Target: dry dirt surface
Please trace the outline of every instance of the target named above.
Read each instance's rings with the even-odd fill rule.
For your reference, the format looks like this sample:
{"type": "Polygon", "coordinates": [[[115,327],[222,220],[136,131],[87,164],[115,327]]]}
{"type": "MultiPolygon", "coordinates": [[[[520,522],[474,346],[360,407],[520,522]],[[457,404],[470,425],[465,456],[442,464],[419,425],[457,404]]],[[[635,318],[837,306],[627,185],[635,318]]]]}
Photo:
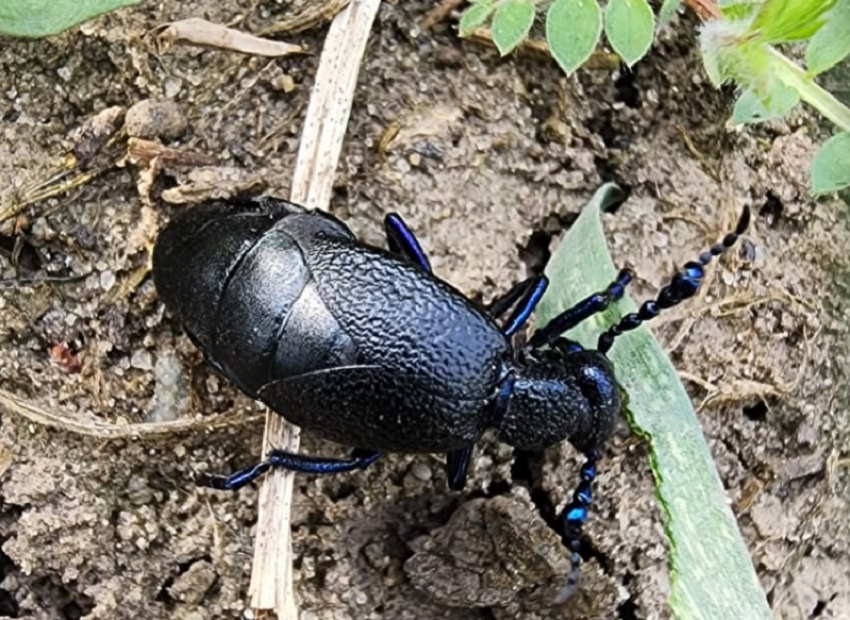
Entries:
{"type": "MultiPolygon", "coordinates": [[[[805,114],[743,131],[727,128],[733,94],[714,90],[704,79],[690,18],[676,20],[634,71],[595,68],[565,79],[550,61],[532,55],[501,59],[489,49],[457,39],[452,21],[422,32],[418,27],[431,2],[384,2],[366,53],[331,209],[369,243],[382,244],[381,215],[398,210],[418,233],[437,273],[476,299],[488,299],[543,265],[550,246],[603,181],[615,181],[631,190],[630,198],[603,221],[616,263],[636,269],[635,299],[653,296],[674,269],[719,238],[748,204],[755,218],[742,243],[719,262],[703,295],[652,325],[686,381],[770,604],[782,620],[850,618],[846,384],[846,204],[807,196],[807,168],[819,135],[805,114]]],[[[256,488],[232,494],[195,488],[193,471],[231,471],[258,458],[262,410],[214,373],[163,308],[145,268],[156,231],[189,200],[222,191],[262,191],[286,197],[318,54],[271,59],[179,46],[156,56],[144,34],[171,20],[195,16],[257,32],[294,9],[287,4],[243,0],[192,0],[168,3],[145,2],[44,41],[3,40],[0,49],[0,208],[7,208],[51,175],[70,149],[97,137],[72,132],[109,107],[166,100],[159,143],[220,167],[190,174],[176,165],[152,171],[143,155],[114,167],[118,154],[88,164],[107,170],[77,188],[34,203],[0,230],[0,387],[53,416],[54,427],[36,422],[6,403],[0,417],[0,617],[34,619],[244,619],[256,513],[256,488]],[[127,423],[182,421],[187,431],[130,437],[127,423]],[[206,429],[207,420],[225,421],[225,427],[206,429]]],[[[476,451],[465,493],[448,492],[440,456],[389,455],[364,472],[297,480],[293,518],[296,583],[303,619],[665,618],[669,583],[665,542],[644,445],[622,425],[604,452],[594,508],[586,530],[584,571],[579,592],[565,608],[550,609],[546,593],[566,571],[567,556],[548,524],[576,482],[580,456],[567,444],[540,455],[520,455],[488,438],[476,451]]],[[[318,27],[285,38],[318,52],[325,29],[318,27]]],[[[346,452],[307,435],[301,448],[316,455],[346,452]]]]}

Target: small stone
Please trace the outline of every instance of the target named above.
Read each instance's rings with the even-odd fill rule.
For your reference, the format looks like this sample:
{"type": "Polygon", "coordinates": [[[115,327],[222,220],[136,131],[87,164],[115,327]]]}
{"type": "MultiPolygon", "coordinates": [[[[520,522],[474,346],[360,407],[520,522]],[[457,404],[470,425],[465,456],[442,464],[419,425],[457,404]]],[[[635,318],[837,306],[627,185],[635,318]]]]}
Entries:
{"type": "Polygon", "coordinates": [[[114,286],[116,282],[116,276],[111,270],[107,270],[100,273],[100,277],[99,277],[101,289],[107,292],[111,290],[114,286]]]}
{"type": "Polygon", "coordinates": [[[170,98],[174,98],[182,89],[182,84],[181,80],[174,78],[165,80],[164,88],[164,92],[166,97],[170,98]]]}
{"type": "Polygon", "coordinates": [[[211,563],[203,559],[192,564],[187,571],[176,578],[173,584],[168,590],[169,594],[177,600],[185,603],[196,604],[200,603],[216,579],[216,573],[211,563]]]}
{"type": "Polygon", "coordinates": [[[787,519],[783,513],[783,509],[781,501],[773,495],[763,494],[751,509],[750,514],[752,521],[756,528],[763,537],[768,539],[781,537],[786,534],[787,526],[787,519]]]}
{"type": "Polygon", "coordinates": [[[432,478],[432,472],[431,468],[427,466],[424,462],[420,461],[415,461],[412,466],[410,471],[413,476],[417,479],[424,482],[429,482],[432,478]]]}
{"type": "Polygon", "coordinates": [[[141,370],[150,371],[153,367],[152,356],[150,352],[142,349],[133,352],[130,362],[131,367],[141,370]]]}
{"type": "Polygon", "coordinates": [[[172,101],[164,101],[144,100],[137,103],[128,109],[125,118],[125,127],[129,136],[148,139],[157,138],[168,140],[180,137],[187,130],[188,123],[180,105],[172,101]]]}
{"type": "Polygon", "coordinates": [[[271,86],[276,89],[285,93],[290,93],[296,89],[296,85],[292,76],[288,74],[284,74],[276,77],[271,80],[271,86]]]}

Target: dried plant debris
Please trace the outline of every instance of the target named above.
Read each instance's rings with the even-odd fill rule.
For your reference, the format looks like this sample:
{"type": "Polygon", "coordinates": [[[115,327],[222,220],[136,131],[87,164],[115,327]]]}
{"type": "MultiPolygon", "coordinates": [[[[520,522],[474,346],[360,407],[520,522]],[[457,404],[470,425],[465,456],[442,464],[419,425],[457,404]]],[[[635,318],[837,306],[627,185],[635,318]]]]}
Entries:
{"type": "Polygon", "coordinates": [[[305,52],[301,46],[272,40],[260,37],[199,18],[191,18],[164,25],[148,33],[156,52],[161,55],[166,53],[176,44],[192,45],[259,56],[276,57],[305,52]]]}
{"type": "Polygon", "coordinates": [[[101,111],[88,119],[71,133],[69,137],[72,143],[71,151],[81,169],[87,169],[93,166],[95,156],[114,138],[121,128],[127,111],[124,106],[112,106],[101,111]]]}
{"type": "Polygon", "coordinates": [[[266,182],[262,175],[244,169],[231,166],[205,166],[190,169],[186,171],[174,170],[173,175],[179,185],[175,187],[164,189],[161,194],[162,199],[166,202],[173,204],[197,203],[205,200],[230,198],[237,195],[255,193],[260,191],[265,187],[266,182]]]}
{"type": "Polygon", "coordinates": [[[293,2],[287,5],[288,17],[262,29],[259,34],[266,35],[273,35],[286,33],[293,34],[301,32],[331,21],[335,16],[349,4],[350,0],[323,0],[319,2],[312,0],[300,0],[300,9],[296,6],[299,2],[293,2]]]}

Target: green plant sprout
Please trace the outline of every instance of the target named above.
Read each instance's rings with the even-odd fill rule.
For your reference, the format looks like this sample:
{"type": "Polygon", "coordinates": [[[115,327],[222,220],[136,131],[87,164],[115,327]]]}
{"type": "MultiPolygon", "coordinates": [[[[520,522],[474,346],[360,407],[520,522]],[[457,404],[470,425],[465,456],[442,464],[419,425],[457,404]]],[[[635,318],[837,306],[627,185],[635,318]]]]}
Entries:
{"type": "MultiPolygon", "coordinates": [[[[655,24],[653,14],[647,0],[608,0],[603,14],[597,0],[554,0],[549,6],[546,17],[546,36],[551,54],[568,75],[584,64],[594,51],[603,30],[612,48],[629,67],[645,56],[653,40],[655,24]]],[[[502,55],[510,53],[527,37],[532,27],[540,0],[470,0],[471,4],[461,17],[459,28],[461,37],[467,36],[490,20],[493,40],[502,55]]]]}
{"type": "Polygon", "coordinates": [[[742,89],[732,114],[735,123],[752,123],[783,117],[802,99],[838,127],[839,132],[824,143],[814,157],[811,170],[812,191],[817,194],[839,190],[850,186],[850,109],[814,81],[814,77],[831,68],[850,54],[850,0],[766,0],[762,2],[735,0],[720,0],[719,5],[723,18],[704,24],[700,37],[704,64],[711,80],[717,86],[732,80],[742,89]],[[785,43],[805,44],[806,71],[773,47],[785,43]]]}
{"type": "MultiPolygon", "coordinates": [[[[850,54],[850,0],[717,0],[722,17],[704,24],[700,36],[704,65],[712,82],[717,86],[732,81],[741,88],[732,119],[735,123],[754,123],[784,116],[802,100],[836,125],[839,132],[824,143],[814,157],[811,172],[812,192],[818,194],[850,187],[850,109],[814,81],[814,77],[836,65],[850,54]],[[806,71],[773,47],[788,43],[806,44],[806,71]]],[[[490,20],[493,41],[502,55],[510,53],[529,35],[539,7],[548,5],[545,19],[546,37],[552,57],[568,75],[585,63],[596,47],[603,31],[612,48],[629,67],[645,56],[651,46],[655,29],[655,19],[647,0],[608,0],[603,11],[596,0],[472,0],[460,19],[459,33],[466,37],[490,20]]],[[[679,7],[682,0],[664,0],[658,18],[663,24],[679,7]]]]}

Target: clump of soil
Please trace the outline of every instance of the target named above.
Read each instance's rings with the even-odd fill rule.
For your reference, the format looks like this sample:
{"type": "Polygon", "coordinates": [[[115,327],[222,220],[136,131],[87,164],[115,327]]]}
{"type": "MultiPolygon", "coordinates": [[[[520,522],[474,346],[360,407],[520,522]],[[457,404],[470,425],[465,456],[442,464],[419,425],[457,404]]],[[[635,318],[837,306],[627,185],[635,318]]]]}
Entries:
{"type": "MultiPolygon", "coordinates": [[[[850,617],[846,462],[839,457],[850,436],[846,413],[845,205],[810,199],[805,186],[817,131],[805,114],[740,132],[726,129],[732,99],[706,83],[689,22],[665,30],[650,56],[632,70],[585,70],[569,80],[540,58],[507,58],[458,39],[447,22],[423,33],[417,27],[430,2],[384,3],[363,68],[331,210],[370,243],[383,244],[380,221],[386,210],[399,210],[418,234],[437,273],[476,299],[489,299],[546,262],[550,245],[603,181],[618,181],[631,197],[604,221],[616,263],[636,269],[635,300],[652,296],[675,269],[730,228],[744,204],[757,216],[738,252],[719,262],[703,297],[672,311],[654,324],[690,390],[774,614],[785,620],[850,617]]],[[[184,419],[192,430],[155,437],[100,439],[38,425],[4,407],[0,423],[0,616],[34,619],[103,618],[244,618],[256,516],[256,489],[229,494],[195,488],[193,471],[231,471],[258,458],[262,411],[211,370],[161,305],[145,268],[155,231],[179,208],[157,198],[182,180],[176,174],[145,178],[143,165],[111,169],[77,188],[33,205],[0,242],[24,235],[31,262],[0,259],[0,382],[3,388],[69,420],[115,424],[184,419]],[[192,419],[232,413],[242,422],[206,431],[192,419]]],[[[644,447],[623,425],[605,450],[594,508],[586,531],[587,555],[579,593],[568,608],[552,609],[542,603],[547,583],[565,567],[542,509],[567,500],[581,459],[567,444],[532,458],[487,439],[476,452],[466,493],[449,493],[437,457],[391,455],[364,472],[326,478],[298,477],[293,518],[297,584],[303,618],[656,618],[668,616],[666,547],[644,447]],[[509,559],[483,543],[513,545],[509,559]],[[450,548],[456,534],[467,546],[450,548]]],[[[317,57],[255,58],[216,51],[177,48],[154,57],[140,36],[164,21],[196,16],[255,30],[277,16],[249,1],[196,1],[123,10],[47,41],[5,41],[0,58],[0,206],[5,207],[53,172],[71,146],[71,132],[103,109],[151,100],[173,102],[187,122],[165,138],[168,147],[199,154],[232,171],[241,187],[285,197],[317,57]]],[[[342,454],[344,450],[306,437],[302,449],[312,454],[342,454]]],[[[292,36],[292,42],[320,49],[322,29],[292,36]]]]}

